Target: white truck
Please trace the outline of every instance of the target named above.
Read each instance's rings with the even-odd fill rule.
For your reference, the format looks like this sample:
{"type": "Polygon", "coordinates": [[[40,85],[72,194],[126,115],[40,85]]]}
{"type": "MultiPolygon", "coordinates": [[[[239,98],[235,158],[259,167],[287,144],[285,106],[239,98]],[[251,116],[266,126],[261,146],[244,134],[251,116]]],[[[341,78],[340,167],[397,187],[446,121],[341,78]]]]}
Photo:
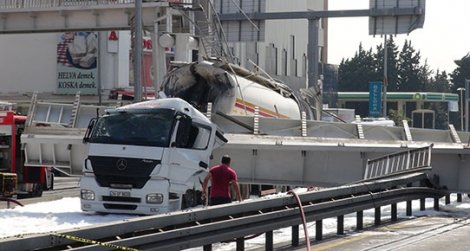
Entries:
{"type": "Polygon", "coordinates": [[[83,141],[88,144],[88,154],[84,162],[83,175],[80,182],[81,194],[81,208],[85,211],[142,214],[152,214],[177,210],[183,208],[194,206],[200,202],[201,182],[207,173],[213,148],[227,141],[214,123],[184,100],[177,98],[167,98],[148,101],[127,105],[122,107],[108,110],[104,116],[91,120],[83,141]]]}

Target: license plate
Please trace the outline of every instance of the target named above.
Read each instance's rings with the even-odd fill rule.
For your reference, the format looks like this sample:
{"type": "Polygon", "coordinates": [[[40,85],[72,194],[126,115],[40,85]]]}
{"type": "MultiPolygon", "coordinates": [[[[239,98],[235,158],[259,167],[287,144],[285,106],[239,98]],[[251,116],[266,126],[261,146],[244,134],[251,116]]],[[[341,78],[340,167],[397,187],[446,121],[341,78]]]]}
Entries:
{"type": "Polygon", "coordinates": [[[110,196],[119,197],[130,197],[130,192],[128,191],[110,191],[110,196]]]}

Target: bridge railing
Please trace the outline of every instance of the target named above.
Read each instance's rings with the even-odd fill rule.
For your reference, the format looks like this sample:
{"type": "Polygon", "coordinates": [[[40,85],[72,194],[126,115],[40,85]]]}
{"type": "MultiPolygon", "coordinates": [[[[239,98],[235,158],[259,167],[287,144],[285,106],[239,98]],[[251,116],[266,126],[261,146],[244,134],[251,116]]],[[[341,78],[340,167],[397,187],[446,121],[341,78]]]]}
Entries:
{"type": "Polygon", "coordinates": [[[372,159],[367,161],[366,169],[364,175],[364,179],[374,179],[386,176],[400,173],[416,171],[431,168],[431,150],[433,145],[420,148],[404,151],[383,156],[378,158],[372,159]]]}
{"type": "MultiPolygon", "coordinates": [[[[10,9],[33,8],[50,8],[57,7],[80,6],[106,5],[111,5],[134,4],[136,0],[0,0],[0,9],[10,9]]],[[[143,0],[143,2],[167,2],[186,5],[187,4],[191,4],[193,0],[143,0]]]]}

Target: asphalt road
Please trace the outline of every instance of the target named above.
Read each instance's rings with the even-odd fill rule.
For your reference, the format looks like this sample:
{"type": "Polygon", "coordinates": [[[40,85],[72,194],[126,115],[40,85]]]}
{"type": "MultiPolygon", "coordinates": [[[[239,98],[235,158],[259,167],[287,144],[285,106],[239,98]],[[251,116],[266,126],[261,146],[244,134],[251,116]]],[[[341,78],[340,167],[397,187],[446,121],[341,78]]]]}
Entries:
{"type": "MultiPolygon", "coordinates": [[[[392,224],[386,223],[377,227],[370,226],[362,231],[352,231],[340,236],[337,235],[325,236],[323,240],[317,241],[311,238],[311,250],[320,251],[381,251],[385,250],[410,251],[439,251],[444,250],[461,251],[465,251],[469,250],[470,244],[470,219],[466,217],[434,216],[425,216],[409,219],[403,219],[392,224]]],[[[275,245],[275,250],[280,251],[286,250],[293,251],[308,250],[305,246],[305,242],[301,241],[299,247],[293,247],[288,243],[282,243],[275,245]]],[[[258,251],[262,249],[254,249],[258,251]]]]}

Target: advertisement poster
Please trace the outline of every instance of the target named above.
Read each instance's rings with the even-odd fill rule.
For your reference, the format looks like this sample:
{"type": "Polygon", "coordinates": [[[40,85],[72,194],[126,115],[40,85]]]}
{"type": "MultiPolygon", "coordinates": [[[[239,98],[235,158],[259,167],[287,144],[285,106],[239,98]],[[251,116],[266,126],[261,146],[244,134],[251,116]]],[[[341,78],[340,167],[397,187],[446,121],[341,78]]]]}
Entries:
{"type": "MultiPolygon", "coordinates": [[[[148,37],[143,37],[143,44],[142,51],[143,49],[142,58],[142,64],[141,81],[142,87],[153,87],[153,74],[152,70],[153,66],[152,47],[152,40],[148,37]]],[[[129,81],[132,86],[136,85],[135,84],[134,77],[134,64],[133,51],[132,48],[130,52],[129,77],[129,81]]]]}
{"type": "Polygon", "coordinates": [[[382,108],[382,101],[381,97],[382,93],[382,82],[370,82],[369,85],[369,116],[372,117],[380,117],[382,112],[381,110],[382,108]]]}
{"type": "Polygon", "coordinates": [[[97,94],[98,82],[97,60],[98,54],[98,33],[94,32],[67,32],[59,35],[57,46],[57,94],[76,94],[79,90],[81,94],[97,94]]]}
{"type": "MultiPolygon", "coordinates": [[[[142,61],[142,70],[141,75],[142,87],[153,87],[153,82],[154,78],[153,71],[153,61],[152,50],[153,46],[152,41],[150,37],[143,37],[143,45],[142,50],[143,48],[142,61]]],[[[135,84],[134,77],[134,69],[133,52],[131,48],[129,58],[130,60],[129,67],[129,81],[132,86],[136,85],[135,84]]],[[[174,60],[174,50],[171,48],[166,48],[166,59],[167,69],[170,70],[170,61],[174,60]]]]}

